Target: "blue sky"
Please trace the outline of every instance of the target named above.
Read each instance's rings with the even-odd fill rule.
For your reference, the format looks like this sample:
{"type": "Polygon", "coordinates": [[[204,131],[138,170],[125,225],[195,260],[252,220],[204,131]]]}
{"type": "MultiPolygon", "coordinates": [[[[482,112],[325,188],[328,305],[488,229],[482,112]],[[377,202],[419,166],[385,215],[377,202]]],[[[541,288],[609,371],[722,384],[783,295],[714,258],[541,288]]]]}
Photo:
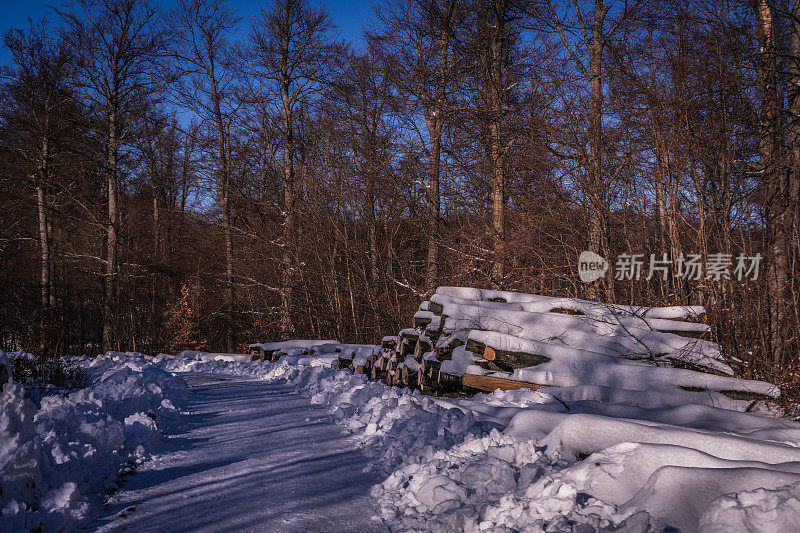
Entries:
{"type": "MultiPolygon", "coordinates": [[[[330,0],[324,3],[338,27],[341,34],[349,40],[356,41],[360,36],[362,23],[367,22],[371,15],[371,0],[330,0]]],[[[37,19],[48,12],[48,5],[61,5],[61,0],[0,0],[0,31],[4,34],[10,28],[22,28],[27,26],[27,20],[29,16],[37,19]]],[[[243,25],[249,28],[249,20],[256,14],[266,2],[254,0],[228,0],[228,4],[244,18],[243,25]]],[[[174,0],[153,0],[158,4],[166,8],[174,6],[174,0]]],[[[0,52],[0,65],[8,60],[8,53],[3,48],[0,52]]],[[[319,0],[309,0],[313,4],[319,4],[319,0]]]]}

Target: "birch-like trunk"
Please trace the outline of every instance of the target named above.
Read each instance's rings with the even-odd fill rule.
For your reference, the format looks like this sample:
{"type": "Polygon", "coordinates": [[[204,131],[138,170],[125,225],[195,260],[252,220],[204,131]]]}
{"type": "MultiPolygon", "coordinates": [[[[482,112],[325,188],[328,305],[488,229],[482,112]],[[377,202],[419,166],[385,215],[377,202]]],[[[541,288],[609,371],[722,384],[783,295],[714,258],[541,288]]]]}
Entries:
{"type": "Polygon", "coordinates": [[[118,347],[117,328],[117,319],[118,251],[118,226],[119,216],[117,203],[118,199],[117,182],[117,157],[119,146],[117,117],[116,110],[112,109],[108,116],[108,146],[106,155],[107,205],[106,237],[103,315],[103,340],[102,344],[104,352],[118,347]]]}

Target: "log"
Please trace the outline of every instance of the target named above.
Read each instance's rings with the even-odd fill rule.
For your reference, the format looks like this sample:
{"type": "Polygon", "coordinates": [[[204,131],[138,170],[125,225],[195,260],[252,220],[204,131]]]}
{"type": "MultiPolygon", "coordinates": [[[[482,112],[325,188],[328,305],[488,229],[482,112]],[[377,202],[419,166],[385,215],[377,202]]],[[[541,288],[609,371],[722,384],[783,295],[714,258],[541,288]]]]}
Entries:
{"type": "Polygon", "coordinates": [[[423,359],[421,368],[418,375],[418,383],[421,391],[436,391],[438,388],[438,376],[441,363],[427,359],[423,359]]]}
{"type": "Polygon", "coordinates": [[[516,390],[526,388],[533,390],[538,390],[547,386],[532,383],[497,377],[472,374],[464,374],[462,377],[462,383],[464,388],[473,389],[490,392],[499,389],[504,391],[511,390],[516,390]]]}
{"type": "Polygon", "coordinates": [[[382,341],[381,346],[384,349],[393,349],[395,348],[397,344],[397,340],[395,339],[390,339],[392,340],[387,339],[382,341]]]}
{"type": "Polygon", "coordinates": [[[479,355],[483,355],[486,347],[484,343],[477,341],[473,339],[467,339],[465,347],[466,350],[479,355]]]}
{"type": "Polygon", "coordinates": [[[429,342],[419,339],[418,339],[416,343],[413,355],[415,359],[419,362],[421,362],[423,354],[431,350],[431,345],[429,342]]]}
{"type": "Polygon", "coordinates": [[[544,363],[550,360],[550,358],[538,354],[495,349],[482,343],[468,338],[465,349],[469,351],[483,356],[487,361],[492,361],[499,368],[504,371],[512,371],[519,368],[524,368],[544,363]]]}
{"type": "Polygon", "coordinates": [[[263,350],[261,347],[250,348],[250,360],[252,361],[259,360],[262,358],[263,350]]]}
{"type": "Polygon", "coordinates": [[[429,308],[428,310],[435,315],[440,316],[442,315],[443,310],[443,306],[440,304],[433,302],[429,302],[429,308]]]}
{"type": "Polygon", "coordinates": [[[713,341],[713,336],[711,330],[701,331],[670,330],[663,329],[659,329],[658,332],[674,334],[686,338],[688,338],[704,340],[713,341]]]}
{"type": "Polygon", "coordinates": [[[462,389],[462,376],[447,373],[439,371],[438,374],[439,393],[455,392],[462,389]]]}
{"type": "Polygon", "coordinates": [[[525,352],[519,352],[495,349],[489,346],[485,346],[483,354],[484,359],[494,362],[499,368],[504,369],[512,370],[520,368],[525,368],[538,365],[550,361],[550,358],[537,354],[525,352]]]}
{"type": "Polygon", "coordinates": [[[680,389],[692,392],[716,392],[726,396],[734,400],[749,401],[765,401],[776,400],[772,396],[745,391],[729,390],[711,391],[700,387],[686,386],[679,386],[680,389]]]}
{"type": "Polygon", "coordinates": [[[731,377],[730,375],[715,369],[710,368],[679,359],[670,357],[666,359],[676,368],[691,370],[697,372],[721,376],[727,377],[731,377]]]}
{"type": "Polygon", "coordinates": [[[559,307],[548,310],[552,313],[571,315],[576,316],[581,316],[585,314],[581,311],[559,307]]]}
{"type": "Polygon", "coordinates": [[[423,330],[432,322],[432,318],[422,317],[418,317],[413,319],[413,327],[416,329],[423,330]]]}
{"type": "Polygon", "coordinates": [[[355,370],[355,374],[359,374],[363,375],[368,373],[368,368],[364,365],[358,365],[355,370]]]}
{"type": "Polygon", "coordinates": [[[418,375],[417,371],[410,370],[408,366],[404,366],[402,370],[402,382],[405,386],[409,387],[414,388],[418,386],[418,375]]]}

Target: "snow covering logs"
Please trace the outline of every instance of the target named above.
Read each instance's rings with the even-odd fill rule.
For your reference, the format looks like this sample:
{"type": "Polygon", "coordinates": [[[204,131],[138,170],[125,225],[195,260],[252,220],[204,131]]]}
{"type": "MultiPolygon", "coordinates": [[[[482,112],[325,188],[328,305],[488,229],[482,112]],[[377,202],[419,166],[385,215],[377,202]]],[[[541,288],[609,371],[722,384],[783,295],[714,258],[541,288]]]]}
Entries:
{"type": "MultiPolygon", "coordinates": [[[[780,389],[769,383],[737,378],[718,345],[710,340],[710,327],[703,322],[704,308],[695,306],[649,307],[608,304],[568,298],[556,298],[522,293],[459,287],[439,287],[430,299],[423,302],[413,317],[413,327],[383,338],[379,346],[339,345],[337,366],[384,381],[390,385],[406,386],[436,395],[469,395],[483,391],[545,388],[562,401],[594,400],[648,407],[694,403],[742,411],[755,409],[759,402],[780,397],[780,389]]],[[[254,356],[272,360],[279,349],[283,355],[303,351],[303,346],[327,341],[294,341],[250,346],[254,356]]]]}

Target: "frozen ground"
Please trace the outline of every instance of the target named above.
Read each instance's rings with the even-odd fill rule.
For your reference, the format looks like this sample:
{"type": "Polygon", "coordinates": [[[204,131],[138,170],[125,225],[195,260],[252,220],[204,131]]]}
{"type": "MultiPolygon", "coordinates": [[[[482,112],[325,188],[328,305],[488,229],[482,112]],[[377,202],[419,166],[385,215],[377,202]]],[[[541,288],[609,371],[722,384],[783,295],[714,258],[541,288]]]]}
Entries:
{"type": "Polygon", "coordinates": [[[183,426],[168,440],[169,450],[148,460],[112,499],[104,517],[95,525],[101,531],[357,531],[362,532],[386,530],[369,498],[369,489],[380,480],[377,475],[363,472],[366,460],[351,438],[345,435],[324,407],[310,401],[284,382],[269,383],[245,378],[234,378],[201,374],[184,375],[190,390],[183,426]]]}

